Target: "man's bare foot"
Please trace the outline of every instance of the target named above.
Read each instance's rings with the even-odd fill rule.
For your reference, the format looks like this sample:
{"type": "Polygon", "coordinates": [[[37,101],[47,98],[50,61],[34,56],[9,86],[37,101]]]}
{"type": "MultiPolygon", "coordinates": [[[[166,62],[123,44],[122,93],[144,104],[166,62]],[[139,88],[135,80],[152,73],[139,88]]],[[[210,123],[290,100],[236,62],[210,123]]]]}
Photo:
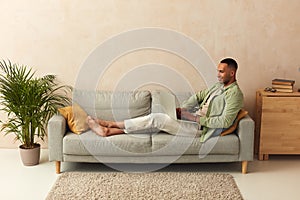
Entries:
{"type": "Polygon", "coordinates": [[[103,120],[99,119],[95,119],[96,122],[100,125],[104,127],[109,127],[109,128],[113,127],[112,122],[110,121],[103,120]]]}
{"type": "Polygon", "coordinates": [[[91,130],[95,132],[96,134],[101,136],[104,137],[108,136],[108,129],[105,127],[103,127],[96,122],[91,116],[88,116],[87,119],[87,123],[91,130]]]}
{"type": "Polygon", "coordinates": [[[124,123],[125,122],[120,122],[110,121],[99,119],[94,119],[100,126],[110,128],[114,128],[123,129],[125,128],[124,123]]]}

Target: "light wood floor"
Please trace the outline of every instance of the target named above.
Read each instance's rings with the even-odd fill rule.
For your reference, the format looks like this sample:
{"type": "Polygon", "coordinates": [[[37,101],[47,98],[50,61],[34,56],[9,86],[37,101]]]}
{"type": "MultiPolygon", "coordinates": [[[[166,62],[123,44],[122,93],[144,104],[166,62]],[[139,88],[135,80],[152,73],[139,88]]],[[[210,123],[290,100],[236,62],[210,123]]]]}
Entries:
{"type": "MultiPolygon", "coordinates": [[[[256,160],[249,163],[249,173],[245,175],[240,173],[241,167],[240,163],[204,164],[174,164],[160,170],[161,171],[189,171],[206,172],[229,173],[233,175],[240,190],[245,200],[279,200],[286,199],[293,200],[299,199],[300,193],[299,185],[300,181],[300,156],[270,156],[270,160],[266,161],[260,161],[256,160]]],[[[27,200],[40,200],[44,199],[59,175],[55,174],[55,164],[48,161],[48,149],[42,149],[41,161],[39,165],[30,167],[24,167],[21,162],[18,150],[14,149],[0,149],[0,156],[1,160],[0,171],[0,199],[7,200],[15,200],[20,199],[27,200]]],[[[102,172],[114,170],[102,164],[66,163],[62,163],[62,171],[98,171],[102,172]]]]}

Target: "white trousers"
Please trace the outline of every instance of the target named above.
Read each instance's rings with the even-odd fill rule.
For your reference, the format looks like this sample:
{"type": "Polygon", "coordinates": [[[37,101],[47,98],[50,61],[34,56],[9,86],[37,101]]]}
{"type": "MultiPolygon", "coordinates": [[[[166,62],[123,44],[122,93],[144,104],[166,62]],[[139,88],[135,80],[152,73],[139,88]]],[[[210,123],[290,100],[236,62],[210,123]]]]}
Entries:
{"type": "Polygon", "coordinates": [[[151,113],[150,115],[135,118],[126,120],[124,121],[125,127],[124,132],[127,133],[153,133],[161,131],[163,131],[173,135],[188,136],[195,136],[201,134],[201,130],[199,130],[200,125],[198,123],[189,121],[181,120],[175,120],[171,118],[166,114],[162,113],[151,113]]]}

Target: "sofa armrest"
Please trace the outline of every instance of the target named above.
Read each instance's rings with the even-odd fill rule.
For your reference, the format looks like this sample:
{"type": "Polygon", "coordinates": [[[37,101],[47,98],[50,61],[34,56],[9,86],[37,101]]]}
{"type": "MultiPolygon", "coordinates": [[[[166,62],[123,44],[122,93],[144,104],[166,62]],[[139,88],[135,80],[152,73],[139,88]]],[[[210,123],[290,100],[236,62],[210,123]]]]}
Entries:
{"type": "Polygon", "coordinates": [[[238,136],[240,141],[240,149],[239,160],[242,161],[249,161],[253,160],[254,156],[253,153],[254,155],[254,121],[248,114],[247,116],[241,119],[238,126],[237,133],[238,136]]]}
{"type": "Polygon", "coordinates": [[[48,125],[48,139],[49,157],[49,161],[63,161],[63,138],[66,132],[66,121],[64,117],[60,115],[55,115],[49,120],[48,125]]]}

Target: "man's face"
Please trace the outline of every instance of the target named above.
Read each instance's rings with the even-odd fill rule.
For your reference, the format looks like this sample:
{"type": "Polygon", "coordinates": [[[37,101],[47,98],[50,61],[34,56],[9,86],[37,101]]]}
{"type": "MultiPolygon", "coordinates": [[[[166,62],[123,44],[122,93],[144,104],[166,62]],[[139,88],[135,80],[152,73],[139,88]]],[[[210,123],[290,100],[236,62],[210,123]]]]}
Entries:
{"type": "Polygon", "coordinates": [[[216,71],[218,71],[217,75],[219,82],[223,83],[225,87],[226,86],[230,84],[234,81],[234,76],[235,72],[230,68],[228,66],[226,63],[220,63],[218,66],[218,70],[216,71]]]}

